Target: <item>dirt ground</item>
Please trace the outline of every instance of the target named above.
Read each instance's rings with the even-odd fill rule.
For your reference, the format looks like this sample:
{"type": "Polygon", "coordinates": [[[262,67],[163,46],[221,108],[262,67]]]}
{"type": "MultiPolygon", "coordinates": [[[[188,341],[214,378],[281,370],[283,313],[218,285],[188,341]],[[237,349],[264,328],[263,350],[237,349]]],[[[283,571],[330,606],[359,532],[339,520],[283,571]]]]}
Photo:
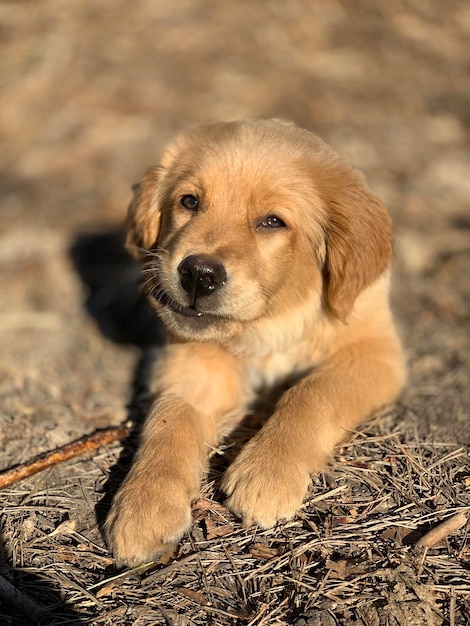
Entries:
{"type": "Polygon", "coordinates": [[[8,468],[99,429],[132,420],[137,427],[148,402],[148,378],[162,332],[137,292],[139,270],[123,252],[121,227],[132,186],[177,131],[197,122],[255,116],[288,118],[320,135],[365,172],[371,189],[387,203],[395,222],[395,269],[392,301],[409,359],[409,386],[397,404],[363,427],[312,486],[311,496],[297,518],[270,531],[244,530],[225,508],[218,487],[233,441],[216,452],[200,499],[194,505],[194,528],[178,548],[175,562],[130,572],[117,571],[99,532],[110,499],[132,453],[135,436],[50,469],[0,492],[2,545],[0,575],[37,605],[15,608],[0,585],[0,623],[18,625],[35,623],[40,605],[45,624],[177,624],[334,626],[463,625],[470,623],[470,554],[467,525],[426,550],[415,547],[417,539],[443,520],[470,508],[470,237],[469,66],[470,6],[462,0],[357,0],[218,1],[214,0],[96,0],[92,3],[75,0],[4,1],[0,3],[0,469],[8,468]]]}

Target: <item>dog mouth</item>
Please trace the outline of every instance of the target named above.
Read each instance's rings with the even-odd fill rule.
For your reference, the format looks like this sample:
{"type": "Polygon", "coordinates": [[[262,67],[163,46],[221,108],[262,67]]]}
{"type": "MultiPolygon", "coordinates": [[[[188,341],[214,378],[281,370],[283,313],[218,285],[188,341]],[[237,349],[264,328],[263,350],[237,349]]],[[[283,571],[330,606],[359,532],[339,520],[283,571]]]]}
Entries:
{"type": "Polygon", "coordinates": [[[192,306],[179,305],[177,302],[164,291],[160,290],[157,294],[153,296],[155,300],[165,307],[167,307],[176,313],[188,318],[204,319],[209,318],[214,319],[220,317],[212,313],[203,312],[192,306]]]}

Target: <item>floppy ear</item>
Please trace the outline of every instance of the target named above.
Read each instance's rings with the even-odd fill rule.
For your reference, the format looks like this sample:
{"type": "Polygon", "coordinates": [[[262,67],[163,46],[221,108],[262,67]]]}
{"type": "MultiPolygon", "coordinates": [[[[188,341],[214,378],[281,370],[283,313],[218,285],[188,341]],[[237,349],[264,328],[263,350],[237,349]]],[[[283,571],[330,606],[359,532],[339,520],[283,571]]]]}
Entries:
{"type": "Polygon", "coordinates": [[[392,230],[391,219],[385,207],[367,188],[360,173],[353,170],[344,182],[339,181],[335,188],[330,190],[329,197],[325,198],[327,206],[325,275],[326,274],[326,294],[329,307],[338,318],[344,321],[351,310],[358,295],[381,275],[392,261],[392,230]]]}
{"type": "Polygon", "coordinates": [[[159,168],[152,168],[144,177],[141,182],[133,186],[134,195],[129,206],[126,225],[127,231],[126,247],[131,254],[140,260],[145,255],[145,251],[150,249],[154,245],[157,240],[160,226],[160,214],[157,203],[157,195],[159,179],[159,168]]]}

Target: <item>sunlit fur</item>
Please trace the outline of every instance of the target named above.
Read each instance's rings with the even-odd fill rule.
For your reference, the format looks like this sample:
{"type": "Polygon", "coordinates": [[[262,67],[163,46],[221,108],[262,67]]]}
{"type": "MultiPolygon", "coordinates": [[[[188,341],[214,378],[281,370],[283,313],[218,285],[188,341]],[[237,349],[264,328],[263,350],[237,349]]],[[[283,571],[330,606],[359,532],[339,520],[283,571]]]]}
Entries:
{"type": "Polygon", "coordinates": [[[321,470],[338,442],[376,409],[395,398],[404,383],[404,366],[388,303],[391,250],[391,221],[385,208],[366,187],[363,176],[312,133],[278,121],[258,120],[215,124],[188,131],[166,150],[159,166],[151,169],[136,188],[128,219],[128,248],[144,262],[144,290],[170,331],[171,339],[159,362],[156,378],[157,399],[149,414],[134,465],[116,497],[107,522],[107,538],[119,562],[136,564],[168,550],[191,525],[190,502],[197,494],[206,464],[207,450],[232,429],[259,391],[294,375],[300,378],[280,399],[271,417],[230,466],[222,482],[229,507],[246,522],[267,527],[294,515],[306,497],[311,473],[321,470]],[[228,276],[223,286],[192,304],[180,281],[178,266],[187,256],[203,254],[223,265],[228,276]],[[199,200],[197,211],[191,212],[179,200],[189,193],[199,200]],[[266,228],[261,225],[270,214],[280,218],[286,227],[266,228]],[[193,304],[200,316],[180,313],[193,304]]]}

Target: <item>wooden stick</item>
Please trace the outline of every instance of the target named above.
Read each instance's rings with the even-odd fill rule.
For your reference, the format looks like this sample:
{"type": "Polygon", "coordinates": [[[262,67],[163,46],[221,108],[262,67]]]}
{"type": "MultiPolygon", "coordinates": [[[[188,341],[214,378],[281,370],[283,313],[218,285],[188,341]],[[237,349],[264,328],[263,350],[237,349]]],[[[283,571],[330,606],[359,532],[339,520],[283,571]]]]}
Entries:
{"type": "Polygon", "coordinates": [[[32,460],[22,464],[17,465],[0,473],[0,489],[4,488],[36,474],[50,467],[99,448],[115,441],[121,441],[127,437],[130,432],[130,428],[126,426],[119,426],[96,431],[60,448],[53,451],[42,454],[32,460]]]}
{"type": "Polygon", "coordinates": [[[423,547],[428,548],[436,545],[441,541],[461,528],[467,523],[467,517],[462,511],[449,517],[433,528],[424,535],[416,542],[415,547],[419,548],[423,547]]]}
{"type": "Polygon", "coordinates": [[[34,623],[39,623],[46,617],[46,612],[44,608],[38,604],[28,596],[21,592],[2,576],[0,576],[0,597],[13,605],[34,623]]]}

